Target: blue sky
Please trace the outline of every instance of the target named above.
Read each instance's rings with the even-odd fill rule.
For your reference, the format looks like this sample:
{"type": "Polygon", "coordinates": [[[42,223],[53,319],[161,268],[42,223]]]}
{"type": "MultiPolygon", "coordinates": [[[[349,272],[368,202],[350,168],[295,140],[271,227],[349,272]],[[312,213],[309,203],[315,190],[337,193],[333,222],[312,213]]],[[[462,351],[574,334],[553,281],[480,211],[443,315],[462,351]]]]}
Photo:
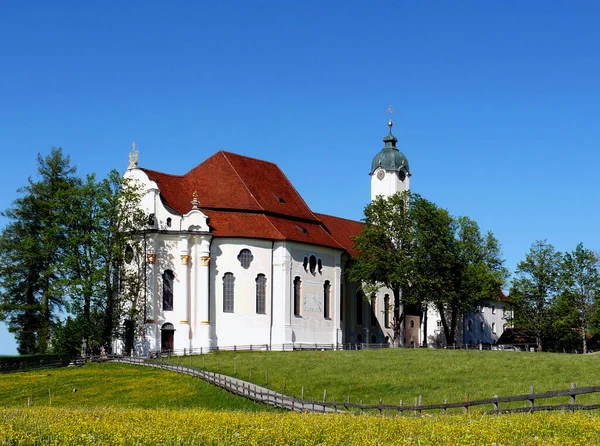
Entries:
{"type": "MultiPolygon", "coordinates": [[[[534,240],[546,239],[560,250],[572,250],[580,240],[587,248],[600,249],[597,234],[600,206],[597,190],[600,132],[600,3],[595,1],[320,1],[262,0],[226,1],[22,2],[6,0],[0,3],[0,148],[2,155],[0,209],[6,209],[35,170],[37,153],[47,154],[52,146],[62,146],[81,174],[126,169],[131,142],[136,141],[142,166],[180,175],[221,149],[276,162],[314,211],[359,220],[370,197],[369,168],[373,156],[383,147],[389,103],[394,105],[394,131],[412,169],[411,188],[455,215],[468,215],[500,239],[507,265],[513,271],[534,240]]],[[[16,346],[4,327],[0,327],[0,354],[14,353],[16,346]]]]}

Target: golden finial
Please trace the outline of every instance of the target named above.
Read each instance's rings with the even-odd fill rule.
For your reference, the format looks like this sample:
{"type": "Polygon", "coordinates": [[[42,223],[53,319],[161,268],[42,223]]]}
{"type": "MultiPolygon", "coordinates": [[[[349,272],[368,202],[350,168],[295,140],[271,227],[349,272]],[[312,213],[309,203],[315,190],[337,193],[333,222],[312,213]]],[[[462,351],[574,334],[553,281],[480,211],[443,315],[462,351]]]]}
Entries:
{"type": "Polygon", "coordinates": [[[393,125],[392,118],[392,114],[394,110],[392,106],[393,105],[390,105],[387,110],[390,116],[388,124],[389,128],[390,126],[390,132],[393,125]]]}
{"type": "Polygon", "coordinates": [[[199,204],[198,195],[197,191],[194,191],[192,195],[193,196],[192,203],[192,209],[196,210],[199,209],[199,204]]]}

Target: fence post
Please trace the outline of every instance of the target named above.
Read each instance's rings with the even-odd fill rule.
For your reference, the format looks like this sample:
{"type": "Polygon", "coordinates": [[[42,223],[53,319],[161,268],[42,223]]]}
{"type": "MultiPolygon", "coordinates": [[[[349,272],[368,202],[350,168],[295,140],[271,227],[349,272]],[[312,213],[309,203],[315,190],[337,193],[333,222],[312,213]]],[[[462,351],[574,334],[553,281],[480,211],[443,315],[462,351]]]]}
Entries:
{"type": "MultiPolygon", "coordinates": [[[[464,402],[467,403],[468,403],[469,399],[469,393],[465,393],[464,402]]],[[[464,412],[467,413],[468,413],[468,406],[466,403],[464,406],[464,412]]]]}
{"type": "Polygon", "coordinates": [[[403,410],[402,408],[403,404],[403,400],[400,400],[399,407],[399,415],[402,415],[403,414],[403,410]]]}
{"type": "Polygon", "coordinates": [[[494,403],[494,410],[496,414],[499,414],[499,405],[498,401],[497,401],[498,396],[497,394],[493,396],[496,400],[494,403]]]}
{"type": "MultiPolygon", "coordinates": [[[[534,407],[534,399],[532,396],[529,400],[529,405],[532,410],[534,407]]],[[[530,386],[530,395],[533,395],[534,393],[534,386],[530,386]]],[[[533,410],[532,411],[533,413],[533,410]]]]}
{"type": "Polygon", "coordinates": [[[446,408],[447,403],[447,399],[444,400],[443,414],[446,415],[447,413],[447,406],[446,408]]]}
{"type": "Polygon", "coordinates": [[[363,401],[361,398],[360,402],[360,406],[361,416],[363,413],[364,408],[363,405],[363,401]]]}
{"type": "Polygon", "coordinates": [[[326,389],[324,389],[323,400],[324,404],[326,401],[326,389]]]}
{"type": "Polygon", "coordinates": [[[302,385],[301,392],[301,400],[304,401],[305,397],[304,385],[303,387],[302,385]]]}
{"type": "Polygon", "coordinates": [[[378,409],[381,416],[382,413],[382,399],[380,396],[379,404],[379,408],[378,409]]]}
{"type": "MultiPolygon", "coordinates": [[[[570,403],[572,406],[570,410],[571,413],[574,413],[574,407],[576,403],[576,395],[573,393],[572,392],[570,399],[570,403]]],[[[576,383],[571,383],[571,390],[574,390],[576,387],[576,383]]]]}

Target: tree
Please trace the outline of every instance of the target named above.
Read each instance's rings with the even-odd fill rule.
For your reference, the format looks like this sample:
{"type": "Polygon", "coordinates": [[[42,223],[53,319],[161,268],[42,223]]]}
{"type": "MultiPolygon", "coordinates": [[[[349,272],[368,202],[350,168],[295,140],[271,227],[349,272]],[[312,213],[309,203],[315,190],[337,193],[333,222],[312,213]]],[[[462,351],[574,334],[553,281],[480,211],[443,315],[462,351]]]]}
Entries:
{"type": "Polygon", "coordinates": [[[65,211],[65,200],[73,191],[76,186],[75,168],[70,166],[69,157],[64,156],[61,148],[53,148],[47,157],[38,156],[38,182],[30,178],[28,185],[19,190],[22,195],[2,214],[11,221],[0,233],[0,318],[8,322],[9,331],[15,334],[18,345],[18,350],[21,354],[46,352],[50,342],[52,326],[57,316],[57,312],[63,308],[65,295],[61,285],[61,272],[59,267],[66,236],[61,218],[65,211]]]}
{"type": "Polygon", "coordinates": [[[598,269],[598,264],[599,260],[595,253],[588,249],[584,248],[582,243],[579,243],[573,251],[564,254],[560,272],[560,288],[564,298],[571,302],[578,316],[578,330],[580,333],[583,351],[585,354],[587,351],[587,333],[592,316],[596,308],[597,300],[600,290],[600,273],[598,269]]]}
{"type": "Polygon", "coordinates": [[[140,207],[141,191],[131,181],[123,178],[113,169],[105,180],[97,181],[93,175],[88,176],[85,183],[70,197],[69,208],[65,222],[68,234],[63,265],[64,273],[64,283],[71,297],[69,311],[76,316],[81,335],[91,349],[99,349],[102,345],[109,351],[112,338],[121,335],[117,329],[126,311],[130,313],[129,318],[133,317],[137,311],[137,296],[141,295],[141,267],[134,268],[132,262],[140,259],[141,243],[143,239],[134,235],[140,231],[147,220],[140,207]],[[128,249],[139,254],[128,258],[128,249]],[[127,259],[130,265],[126,268],[127,259]]]}
{"type": "MultiPolygon", "coordinates": [[[[448,326],[445,317],[445,305],[450,299],[449,291],[451,290],[452,278],[451,272],[455,262],[454,246],[455,242],[453,237],[455,222],[446,209],[439,208],[433,203],[418,196],[413,202],[411,210],[412,222],[414,230],[414,251],[410,292],[411,301],[421,304],[423,319],[423,332],[427,334],[427,310],[429,305],[435,305],[442,316],[442,321],[448,326]]],[[[423,345],[427,347],[427,336],[424,336],[423,345]]]]}
{"type": "Polygon", "coordinates": [[[361,284],[367,298],[371,299],[381,287],[388,287],[394,295],[393,314],[394,345],[398,345],[400,341],[399,323],[401,319],[400,310],[401,304],[407,293],[413,274],[413,262],[414,234],[410,208],[411,202],[417,197],[407,192],[402,192],[386,198],[379,196],[365,207],[364,227],[360,234],[354,238],[354,246],[361,254],[354,259],[349,271],[349,277],[351,281],[361,284]]]}
{"type": "Polygon", "coordinates": [[[514,323],[516,327],[529,330],[536,337],[537,351],[543,351],[543,338],[550,329],[552,321],[551,314],[551,306],[558,290],[561,254],[555,250],[553,246],[545,241],[536,241],[532,245],[524,260],[518,264],[512,284],[510,295],[515,308],[514,323]]]}
{"type": "Polygon", "coordinates": [[[499,291],[505,282],[508,272],[504,266],[499,242],[490,230],[483,237],[477,223],[469,218],[463,216],[455,219],[455,239],[452,248],[454,252],[454,259],[448,291],[443,295],[438,307],[447,343],[455,342],[458,325],[458,316],[463,315],[485,302],[493,302],[498,299],[499,291]],[[446,315],[449,315],[449,325],[446,315]]]}
{"type": "MultiPolygon", "coordinates": [[[[360,235],[354,239],[354,246],[360,253],[349,270],[349,279],[360,284],[370,298],[382,287],[388,287],[394,294],[394,340],[399,341],[400,305],[404,308],[409,304],[420,306],[425,316],[428,305],[433,304],[439,311],[447,343],[454,343],[456,337],[458,317],[483,301],[492,301],[496,299],[507,275],[500,254],[499,244],[491,232],[482,237],[477,223],[465,217],[453,219],[448,212],[416,194],[405,192],[385,198],[379,196],[365,208],[364,228],[360,235]]],[[[426,315],[422,323],[427,324],[426,315]]]]}

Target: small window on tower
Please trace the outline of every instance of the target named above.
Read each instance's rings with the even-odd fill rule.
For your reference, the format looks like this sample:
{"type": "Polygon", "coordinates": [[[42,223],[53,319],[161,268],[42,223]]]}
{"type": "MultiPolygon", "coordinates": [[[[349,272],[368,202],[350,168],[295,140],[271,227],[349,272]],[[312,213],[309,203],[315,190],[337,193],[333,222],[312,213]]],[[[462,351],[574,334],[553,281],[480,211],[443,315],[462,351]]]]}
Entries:
{"type": "Polygon", "coordinates": [[[169,217],[168,219],[167,217],[166,223],[167,227],[171,227],[172,223],[172,219],[169,217]]]}
{"type": "Polygon", "coordinates": [[[400,181],[404,182],[406,178],[406,175],[404,171],[402,170],[401,169],[398,173],[398,174],[400,181]]]}

